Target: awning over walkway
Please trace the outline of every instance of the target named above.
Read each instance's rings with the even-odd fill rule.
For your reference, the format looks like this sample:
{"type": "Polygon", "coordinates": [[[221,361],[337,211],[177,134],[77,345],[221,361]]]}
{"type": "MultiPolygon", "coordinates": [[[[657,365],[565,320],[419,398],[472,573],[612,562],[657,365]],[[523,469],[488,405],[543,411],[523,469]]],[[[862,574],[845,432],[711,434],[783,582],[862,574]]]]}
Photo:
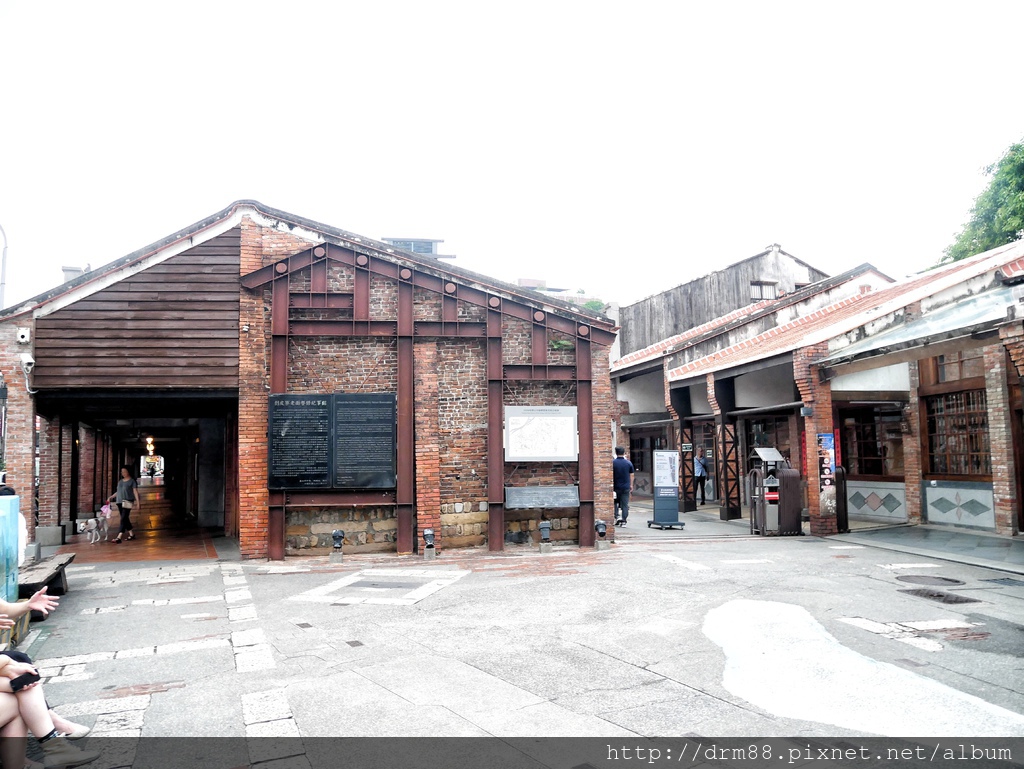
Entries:
{"type": "Polygon", "coordinates": [[[823,359],[820,363],[838,365],[897,352],[939,342],[994,330],[998,324],[1006,320],[1008,306],[1016,303],[1011,287],[1001,287],[973,297],[962,300],[924,316],[891,328],[845,347],[823,359]]]}

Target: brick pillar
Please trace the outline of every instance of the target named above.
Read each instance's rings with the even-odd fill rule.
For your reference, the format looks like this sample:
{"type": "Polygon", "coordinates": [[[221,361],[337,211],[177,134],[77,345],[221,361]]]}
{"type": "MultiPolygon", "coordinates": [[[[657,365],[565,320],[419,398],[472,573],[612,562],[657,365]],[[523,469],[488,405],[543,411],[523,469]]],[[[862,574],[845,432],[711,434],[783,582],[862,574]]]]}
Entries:
{"type": "Polygon", "coordinates": [[[1007,351],[1002,344],[986,346],[983,351],[985,370],[987,404],[996,533],[1012,536],[1017,534],[1018,506],[1020,502],[1016,498],[1016,483],[1017,471],[1014,450],[1012,421],[1015,417],[1011,408],[1007,378],[1007,351]]]}
{"type": "Polygon", "coordinates": [[[918,361],[911,361],[908,366],[909,374],[909,423],[910,433],[904,438],[904,480],[908,523],[918,524],[922,522],[923,486],[923,444],[921,432],[921,416],[924,406],[918,395],[920,379],[918,361]]]}
{"type": "Polygon", "coordinates": [[[39,418],[39,526],[59,526],[59,456],[61,431],[58,419],[48,420],[39,418]]]}
{"type": "Polygon", "coordinates": [[[834,501],[829,494],[822,494],[817,459],[819,452],[817,438],[819,434],[834,435],[833,405],[829,382],[820,382],[818,367],[812,361],[823,359],[828,353],[828,345],[824,342],[795,351],[793,355],[794,378],[805,407],[811,408],[811,416],[804,416],[805,436],[804,452],[807,459],[807,500],[810,518],[811,535],[824,536],[837,534],[837,522],[834,501]]]}
{"type": "Polygon", "coordinates": [[[999,327],[999,334],[1003,344],[1013,363],[1018,376],[1024,377],[1024,323],[1018,322],[999,327]]]}
{"type": "Polygon", "coordinates": [[[34,397],[28,393],[20,363],[19,354],[25,351],[25,347],[14,343],[16,326],[31,326],[31,320],[23,316],[16,316],[0,326],[0,337],[6,342],[0,345],[0,372],[7,387],[5,444],[3,448],[3,460],[7,483],[18,492],[20,508],[28,527],[28,538],[31,543],[35,541],[34,487],[36,478],[35,423],[34,397]]]}
{"type": "Polygon", "coordinates": [[[95,468],[95,459],[94,444],[95,430],[83,425],[79,429],[77,437],[79,441],[78,452],[79,461],[78,468],[78,492],[77,507],[79,519],[91,517],[94,510],[103,504],[96,504],[94,492],[95,468]]]}
{"type": "MultiPolygon", "coordinates": [[[[252,292],[242,289],[240,296],[238,455],[238,534],[240,553],[243,558],[264,558],[268,556],[269,494],[267,486],[268,468],[267,442],[269,391],[269,314],[264,311],[270,300],[262,289],[252,292]],[[247,325],[249,331],[241,331],[247,325]]],[[[240,270],[243,275],[263,267],[263,244],[259,228],[247,218],[243,219],[240,248],[240,270]]]]}
{"type": "Polygon", "coordinates": [[[438,401],[439,394],[438,373],[438,346],[436,341],[417,341],[414,348],[415,387],[414,412],[415,425],[416,531],[416,549],[422,548],[422,532],[428,528],[433,529],[435,536],[435,546],[439,552],[442,546],[440,472],[440,443],[438,401]]]}

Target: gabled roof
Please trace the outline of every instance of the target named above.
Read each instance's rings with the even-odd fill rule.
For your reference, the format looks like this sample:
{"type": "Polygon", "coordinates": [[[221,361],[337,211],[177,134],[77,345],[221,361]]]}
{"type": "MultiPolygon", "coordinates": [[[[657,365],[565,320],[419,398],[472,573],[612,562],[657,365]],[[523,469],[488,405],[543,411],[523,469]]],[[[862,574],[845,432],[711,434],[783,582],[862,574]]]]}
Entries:
{"type": "Polygon", "coordinates": [[[1024,241],[1018,241],[962,261],[957,262],[899,281],[884,289],[864,293],[841,301],[737,344],[667,371],[667,381],[677,382],[725,370],[822,342],[889,315],[905,307],[970,279],[1007,266],[1024,258],[1024,241]]]}
{"type": "Polygon", "coordinates": [[[0,319],[31,312],[35,316],[47,314],[88,296],[130,275],[143,270],[210,239],[238,225],[246,214],[264,225],[292,233],[311,242],[332,242],[357,252],[378,256],[388,256],[426,272],[476,285],[496,293],[520,299],[539,308],[549,308],[561,313],[584,318],[590,323],[610,331],[615,328],[612,320],[592,310],[521,287],[494,279],[433,258],[404,251],[394,246],[273,208],[252,200],[239,200],[215,214],[55,288],[0,311],[0,319]]]}
{"type": "MultiPolygon", "coordinates": [[[[648,296],[624,307],[628,307],[645,302],[659,295],[672,292],[684,286],[702,282],[710,276],[720,272],[731,270],[748,262],[759,259],[775,251],[775,247],[768,247],[763,251],[730,264],[723,268],[694,278],[667,289],[648,296]]],[[[815,267],[793,255],[783,250],[779,247],[776,251],[811,271],[825,275],[829,273],[815,267]]]]}
{"type": "Polygon", "coordinates": [[[613,374],[645,364],[650,364],[687,345],[737,327],[766,316],[850,281],[860,275],[873,271],[892,282],[892,279],[880,272],[870,264],[865,263],[843,273],[821,280],[778,298],[757,302],[660,341],[641,350],[632,352],[612,362],[610,370],[613,374]]]}

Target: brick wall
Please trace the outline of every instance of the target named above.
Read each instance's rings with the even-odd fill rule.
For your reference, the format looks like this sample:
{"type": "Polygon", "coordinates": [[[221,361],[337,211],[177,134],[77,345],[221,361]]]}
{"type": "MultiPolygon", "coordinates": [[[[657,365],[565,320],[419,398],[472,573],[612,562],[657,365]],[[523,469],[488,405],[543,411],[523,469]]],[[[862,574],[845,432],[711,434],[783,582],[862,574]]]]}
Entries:
{"type": "Polygon", "coordinates": [[[485,344],[482,340],[439,340],[436,350],[437,390],[436,401],[439,471],[441,488],[440,503],[440,532],[449,547],[478,546],[486,542],[488,516],[487,493],[487,378],[485,344]]]}
{"type": "Polygon", "coordinates": [[[96,456],[94,450],[95,431],[84,425],[80,425],[78,432],[79,449],[78,454],[78,493],[77,504],[78,518],[82,519],[92,517],[92,513],[102,505],[102,500],[97,504],[95,493],[95,478],[96,456]]]}
{"type": "Polygon", "coordinates": [[[47,420],[39,417],[39,507],[38,526],[57,526],[59,522],[59,488],[60,482],[59,459],[60,428],[58,420],[47,420]]]}
{"type": "Polygon", "coordinates": [[[424,340],[416,343],[414,350],[415,402],[414,408],[415,436],[416,531],[414,535],[418,541],[427,527],[435,532],[435,546],[439,552],[445,546],[441,527],[441,471],[438,402],[439,397],[438,352],[438,342],[431,340],[424,340]]]}
{"type": "MultiPolygon", "coordinates": [[[[425,527],[434,529],[437,548],[486,544],[488,516],[487,443],[503,436],[488,436],[486,340],[416,338],[413,348],[416,510],[417,540],[425,527]]],[[[268,503],[266,435],[270,361],[270,290],[242,292],[240,322],[250,330],[240,335],[240,356],[238,504],[240,551],[244,558],[267,556],[268,503]]],[[[291,338],[288,351],[288,392],[397,392],[397,345],[393,339],[338,338],[291,338]]],[[[332,546],[331,532],[338,527],[346,532],[346,548],[395,550],[396,520],[392,506],[359,506],[288,509],[286,523],[286,553],[326,551],[332,546]]],[[[281,233],[267,232],[245,219],[241,237],[243,275],[284,256],[308,248],[309,244],[281,233]]],[[[612,435],[612,399],[606,348],[593,347],[595,413],[594,442],[606,449],[612,435]]],[[[516,405],[576,405],[575,383],[519,382],[506,388],[505,403],[516,405]]],[[[569,484],[578,481],[578,463],[527,463],[518,467],[506,465],[505,476],[519,482],[569,484]]],[[[505,364],[531,364],[533,324],[505,316],[503,320],[503,348],[505,364]]],[[[392,320],[397,316],[398,288],[394,280],[370,276],[370,319],[392,320]]],[[[612,517],[611,466],[605,451],[599,450],[595,465],[597,517],[612,517]]],[[[549,364],[575,365],[575,340],[560,333],[549,332],[549,364]]],[[[443,304],[440,295],[414,288],[414,318],[439,321],[443,304]]],[[[577,511],[551,511],[555,538],[576,539],[577,511]]],[[[354,269],[333,263],[328,268],[328,283],[332,290],[348,291],[354,287],[354,269]]],[[[508,512],[508,530],[535,532],[540,511],[508,512]]],[[[460,321],[484,321],[487,310],[461,301],[456,304],[460,321]]],[[[304,318],[351,318],[351,310],[303,310],[304,318]]],[[[300,291],[310,280],[308,269],[293,278],[292,287],[300,291]]]]}
{"type": "MultiPolygon", "coordinates": [[[[269,494],[267,486],[268,468],[267,443],[268,413],[268,397],[270,393],[270,290],[252,292],[243,290],[240,299],[240,325],[250,330],[239,334],[238,502],[238,532],[240,553],[243,558],[262,558],[268,555],[268,514],[269,494]]],[[[240,274],[245,275],[289,255],[307,249],[310,243],[296,236],[260,227],[245,217],[241,223],[240,256],[240,274]]]]}
{"type": "Polygon", "coordinates": [[[918,361],[911,361],[908,366],[909,376],[909,424],[911,431],[904,440],[904,479],[907,515],[909,523],[922,523],[923,483],[923,469],[924,465],[922,452],[923,440],[920,415],[923,406],[919,396],[920,377],[918,361]]]}
{"type": "Polygon", "coordinates": [[[818,475],[817,459],[819,452],[817,440],[819,434],[834,434],[833,404],[829,382],[821,382],[817,367],[811,363],[826,356],[828,352],[827,342],[796,350],[793,355],[794,378],[804,404],[812,409],[812,415],[804,418],[805,444],[803,448],[807,460],[807,502],[809,511],[811,535],[824,536],[838,533],[835,507],[835,486],[831,487],[822,492],[818,475]]]}
{"type": "Polygon", "coordinates": [[[990,447],[991,457],[996,530],[998,534],[1013,535],[1017,533],[1017,515],[1019,502],[1016,498],[1017,461],[1014,455],[1012,420],[1015,416],[1011,406],[1007,382],[1008,356],[1007,351],[1001,343],[983,348],[984,358],[990,447]]]}

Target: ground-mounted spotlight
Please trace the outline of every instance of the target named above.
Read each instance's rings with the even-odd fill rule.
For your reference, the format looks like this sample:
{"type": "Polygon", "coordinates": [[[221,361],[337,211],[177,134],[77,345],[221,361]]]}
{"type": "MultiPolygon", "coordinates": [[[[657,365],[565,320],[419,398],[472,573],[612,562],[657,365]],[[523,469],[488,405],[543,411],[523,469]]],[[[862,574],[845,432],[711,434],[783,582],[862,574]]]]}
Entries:
{"type": "Polygon", "coordinates": [[[540,534],[540,553],[551,553],[553,547],[550,536],[551,528],[551,522],[547,520],[541,520],[538,525],[538,529],[540,534]]]}
{"type": "Polygon", "coordinates": [[[332,561],[341,561],[343,557],[343,553],[342,549],[345,536],[344,530],[334,530],[332,533],[333,545],[333,549],[330,556],[332,561]]]}
{"type": "Polygon", "coordinates": [[[607,524],[602,520],[597,520],[595,523],[595,530],[597,537],[594,548],[600,550],[609,548],[611,544],[611,540],[607,539],[607,524]]]}
{"type": "Polygon", "coordinates": [[[428,528],[423,530],[423,554],[425,559],[432,559],[436,557],[435,536],[433,529],[428,528]]]}
{"type": "Polygon", "coordinates": [[[543,520],[539,522],[538,526],[541,542],[549,542],[551,538],[550,534],[551,530],[551,522],[547,520],[543,520]]]}

